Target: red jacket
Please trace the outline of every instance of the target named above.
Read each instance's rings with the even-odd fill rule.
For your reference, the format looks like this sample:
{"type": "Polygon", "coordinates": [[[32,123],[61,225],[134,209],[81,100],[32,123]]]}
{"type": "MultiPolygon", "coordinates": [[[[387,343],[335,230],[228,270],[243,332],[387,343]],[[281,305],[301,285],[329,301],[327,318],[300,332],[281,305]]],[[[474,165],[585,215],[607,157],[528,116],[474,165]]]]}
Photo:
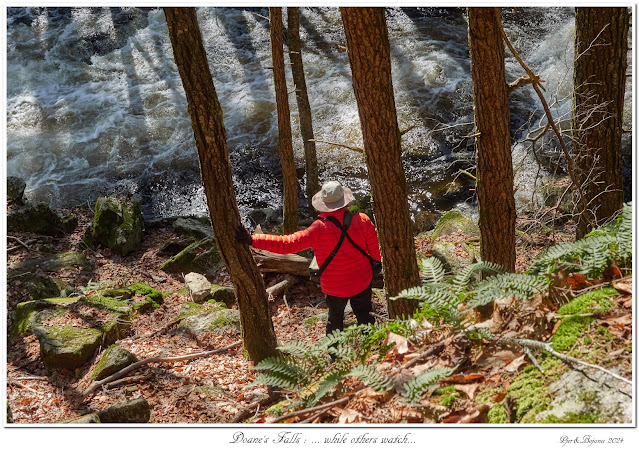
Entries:
{"type": "MultiPolygon", "coordinates": [[[[328,216],[334,216],[342,224],[346,208],[342,208],[337,211],[322,213],[319,218],[306,229],[287,235],[253,234],[252,247],[280,254],[295,253],[309,248],[313,249],[319,268],[338,242],[341,232],[333,223],[325,219],[328,216]]],[[[321,276],[321,289],[326,294],[339,297],[349,297],[364,291],[372,281],[372,270],[369,260],[345,238],[340,248],[321,276]]],[[[362,213],[353,213],[348,232],[349,236],[364,250],[368,252],[370,256],[379,261],[381,257],[375,228],[368,216],[362,213]]]]}

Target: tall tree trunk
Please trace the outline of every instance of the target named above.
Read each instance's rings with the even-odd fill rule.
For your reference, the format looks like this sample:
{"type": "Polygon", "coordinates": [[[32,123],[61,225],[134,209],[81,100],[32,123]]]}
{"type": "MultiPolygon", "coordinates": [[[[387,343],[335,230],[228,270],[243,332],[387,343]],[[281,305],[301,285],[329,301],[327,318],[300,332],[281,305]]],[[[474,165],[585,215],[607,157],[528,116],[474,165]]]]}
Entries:
{"type": "Polygon", "coordinates": [[[232,180],[232,173],[221,106],[216,94],[194,8],[164,8],[176,65],[180,74],[186,96],[200,162],[201,173],[210,217],[217,245],[231,278],[239,305],[243,345],[249,359],[258,362],[266,357],[278,355],[276,338],[271,318],[263,280],[248,246],[235,242],[235,231],[241,222],[232,180]]]}
{"type": "Polygon", "coordinates": [[[298,225],[298,193],[297,178],[293,152],[290,119],[290,114],[284,64],[283,39],[282,12],[281,8],[270,7],[269,11],[270,21],[270,31],[277,112],[278,121],[280,156],[282,169],[284,198],[283,203],[283,233],[288,234],[297,231],[298,225]]]}
{"type": "Polygon", "coordinates": [[[573,149],[578,181],[582,187],[584,198],[578,199],[579,216],[577,230],[577,238],[581,238],[594,228],[610,219],[623,207],[623,183],[621,163],[621,141],[627,62],[629,15],[628,8],[593,8],[576,8],[573,116],[573,149]]]}
{"type": "MultiPolygon", "coordinates": [[[[515,247],[515,224],[516,214],[514,196],[513,170],[509,126],[509,108],[505,70],[504,46],[500,32],[500,8],[468,8],[468,26],[474,105],[475,131],[478,135],[476,142],[477,181],[476,186],[479,214],[481,260],[501,264],[507,271],[514,272],[516,256],[515,247]]],[[[479,309],[481,316],[485,319],[492,314],[493,303],[479,309]]]]}
{"type": "MultiPolygon", "coordinates": [[[[373,202],[373,208],[381,249],[387,298],[396,295],[403,289],[416,286],[420,284],[407,198],[406,181],[401,159],[400,133],[398,128],[391,75],[390,49],[387,28],[383,8],[340,8],[346,36],[354,90],[358,106],[373,202]]],[[[418,301],[402,299],[387,302],[390,318],[411,316],[417,307],[418,301]]]]}
{"type": "Polygon", "coordinates": [[[289,52],[299,114],[300,126],[300,130],[304,145],[305,159],[306,183],[306,195],[310,206],[313,195],[319,190],[319,186],[316,151],[314,139],[311,110],[307,90],[302,59],[300,34],[299,25],[299,8],[295,7],[287,7],[288,20],[289,42],[289,52]]]}

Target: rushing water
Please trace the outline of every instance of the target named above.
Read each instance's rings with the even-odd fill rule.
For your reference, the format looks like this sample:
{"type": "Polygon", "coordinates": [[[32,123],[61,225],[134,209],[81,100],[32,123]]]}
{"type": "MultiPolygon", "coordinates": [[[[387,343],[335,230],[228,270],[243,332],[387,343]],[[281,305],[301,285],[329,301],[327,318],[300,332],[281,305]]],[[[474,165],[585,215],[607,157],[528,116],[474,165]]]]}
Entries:
{"type": "MultiPolygon", "coordinates": [[[[186,100],[173,58],[164,15],[161,9],[117,8],[8,8],[7,26],[7,174],[25,178],[28,197],[47,200],[54,206],[92,203],[99,194],[126,193],[140,197],[147,217],[205,213],[206,208],[186,100]]],[[[463,137],[472,134],[472,97],[465,12],[459,8],[407,8],[387,10],[399,128],[415,127],[401,138],[412,209],[446,209],[471,197],[471,180],[463,175],[457,177],[457,188],[445,194],[457,170],[472,166],[473,140],[463,137]]],[[[267,8],[199,8],[198,17],[227,131],[237,197],[242,209],[281,205],[281,195],[277,122],[272,75],[267,8]]],[[[316,139],[358,146],[363,145],[339,10],[335,8],[301,8],[301,29],[305,69],[316,139]]],[[[558,117],[567,115],[570,108],[572,45],[574,26],[573,10],[566,8],[522,8],[504,12],[505,28],[529,65],[542,76],[553,99],[566,99],[553,108],[558,117]]],[[[317,144],[321,180],[340,179],[361,195],[369,189],[362,155],[328,144],[317,144]]],[[[511,129],[514,137],[523,136],[525,124],[539,121],[540,105],[529,89],[518,89],[511,97],[511,129]]],[[[514,145],[522,196],[537,167],[524,157],[523,145],[514,145]]],[[[303,167],[303,153],[295,100],[290,97],[296,167],[303,167]]],[[[506,61],[509,81],[523,73],[512,57],[506,61]]],[[[303,205],[303,182],[300,178],[300,200],[303,205]]]]}

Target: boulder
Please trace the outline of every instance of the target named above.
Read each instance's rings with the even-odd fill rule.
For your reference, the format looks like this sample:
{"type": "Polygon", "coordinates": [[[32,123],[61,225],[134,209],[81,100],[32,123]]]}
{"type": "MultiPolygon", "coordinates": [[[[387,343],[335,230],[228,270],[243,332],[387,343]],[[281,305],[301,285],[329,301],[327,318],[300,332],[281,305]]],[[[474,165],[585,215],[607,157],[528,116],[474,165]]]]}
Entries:
{"type": "Polygon", "coordinates": [[[194,336],[198,336],[208,332],[214,332],[218,333],[224,330],[231,329],[237,332],[240,332],[240,320],[239,311],[232,309],[225,309],[221,308],[186,317],[182,320],[177,330],[178,333],[194,336]]]}
{"type": "Polygon", "coordinates": [[[234,289],[231,287],[215,285],[211,285],[211,289],[212,297],[215,302],[221,302],[230,307],[236,303],[236,297],[234,289]]]}
{"type": "Polygon", "coordinates": [[[51,298],[43,300],[35,300],[19,303],[16,307],[13,313],[13,319],[9,331],[10,336],[15,336],[32,333],[35,327],[47,319],[64,314],[65,307],[75,302],[80,300],[81,296],[71,298],[51,298]]]}
{"type": "Polygon", "coordinates": [[[11,278],[16,277],[28,272],[35,272],[39,269],[46,272],[58,272],[62,271],[83,272],[89,272],[93,270],[93,265],[89,258],[80,253],[73,252],[64,253],[51,255],[41,258],[27,260],[20,262],[11,264],[7,270],[7,278],[11,278]]]}
{"type": "Polygon", "coordinates": [[[66,421],[63,423],[72,424],[88,424],[101,423],[99,416],[97,413],[92,413],[88,414],[72,420],[66,421]]]}
{"type": "Polygon", "coordinates": [[[138,358],[133,354],[127,350],[117,345],[112,345],[106,349],[93,371],[92,379],[97,380],[101,380],[138,361],[138,358]]]}
{"type": "Polygon", "coordinates": [[[544,201],[544,205],[547,207],[554,207],[558,205],[558,212],[566,214],[571,214],[574,206],[573,195],[573,190],[571,189],[565,192],[570,185],[570,177],[563,177],[545,183],[542,189],[542,194],[544,201]]]}
{"type": "Polygon", "coordinates": [[[138,248],[141,242],[143,221],[139,203],[135,203],[110,197],[99,197],[96,201],[92,234],[93,238],[97,242],[113,250],[117,253],[125,256],[138,248]]]}
{"type": "Polygon", "coordinates": [[[23,202],[24,192],[26,187],[26,183],[22,179],[17,177],[9,176],[7,179],[7,200],[14,201],[23,202]]]}
{"type": "Polygon", "coordinates": [[[101,343],[103,334],[101,330],[80,328],[69,325],[63,326],[55,326],[49,327],[41,326],[35,327],[34,332],[40,341],[40,352],[46,367],[49,372],[62,368],[73,369],[80,367],[90,360],[101,343]]]}
{"type": "Polygon", "coordinates": [[[433,241],[438,238],[443,236],[452,234],[461,231],[468,237],[478,237],[480,234],[479,228],[475,220],[457,210],[450,210],[440,218],[432,233],[431,237],[433,241]]]}
{"type": "Polygon", "coordinates": [[[439,220],[442,216],[440,212],[434,211],[424,211],[415,213],[413,220],[413,226],[416,232],[423,232],[432,230],[436,225],[439,220]]]}
{"type": "Polygon", "coordinates": [[[173,229],[180,234],[193,237],[197,239],[214,238],[214,234],[209,217],[199,219],[197,218],[179,218],[174,221],[172,225],[173,229]]]}
{"type": "Polygon", "coordinates": [[[14,284],[19,285],[25,289],[31,296],[34,300],[39,299],[56,297],[60,297],[60,289],[54,279],[48,276],[31,272],[27,272],[19,275],[11,279],[10,282],[14,284]]]}
{"type": "Polygon", "coordinates": [[[214,275],[215,271],[219,268],[222,260],[215,243],[212,239],[208,238],[196,242],[190,245],[184,250],[168,260],[160,268],[168,273],[185,273],[194,272],[205,275],[214,275]]]}
{"type": "Polygon", "coordinates": [[[128,286],[127,289],[131,291],[135,295],[143,295],[152,303],[154,307],[157,307],[163,303],[164,296],[163,296],[162,292],[147,285],[143,283],[135,283],[128,286]]]}
{"type": "Polygon", "coordinates": [[[199,303],[203,302],[212,296],[211,287],[211,283],[202,275],[197,273],[191,272],[184,276],[186,286],[191,294],[191,298],[192,298],[194,302],[199,303]]]}
{"type": "Polygon", "coordinates": [[[174,323],[179,321],[184,318],[196,315],[201,313],[205,310],[205,306],[192,302],[187,301],[182,304],[177,316],[173,318],[172,322],[174,323]]]}
{"type": "Polygon", "coordinates": [[[273,225],[278,224],[282,222],[281,211],[279,212],[272,208],[260,208],[252,210],[248,213],[248,216],[255,225],[259,225],[267,228],[273,225]]]}
{"type": "Polygon", "coordinates": [[[44,203],[38,203],[34,204],[28,204],[20,208],[14,209],[7,213],[7,227],[8,231],[19,232],[30,232],[53,236],[61,236],[67,233],[71,233],[77,225],[77,218],[69,216],[60,216],[53,211],[49,206],[44,203]]]}
{"type": "Polygon", "coordinates": [[[101,422],[104,423],[145,423],[149,421],[150,417],[150,408],[148,402],[143,398],[139,398],[128,402],[119,403],[97,413],[101,422]]]}
{"type": "Polygon", "coordinates": [[[444,269],[447,273],[458,273],[460,269],[462,269],[476,260],[476,256],[473,248],[467,245],[443,241],[437,241],[432,245],[431,254],[442,262],[444,269]]]}

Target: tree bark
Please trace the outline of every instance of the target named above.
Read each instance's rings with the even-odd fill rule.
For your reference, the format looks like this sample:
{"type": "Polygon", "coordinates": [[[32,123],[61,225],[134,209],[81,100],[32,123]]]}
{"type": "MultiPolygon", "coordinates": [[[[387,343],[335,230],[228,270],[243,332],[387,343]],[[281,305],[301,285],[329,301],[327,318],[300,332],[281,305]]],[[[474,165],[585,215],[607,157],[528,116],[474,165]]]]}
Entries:
{"type": "Polygon", "coordinates": [[[235,241],[235,231],[241,222],[232,180],[232,173],[221,106],[216,94],[194,8],[164,8],[165,14],[174,56],[184,87],[200,162],[201,173],[210,217],[217,245],[234,287],[240,311],[241,333],[245,352],[250,360],[258,362],[266,357],[278,355],[276,338],[271,318],[263,280],[248,246],[235,241]]]}
{"type": "Polygon", "coordinates": [[[627,8],[589,8],[576,8],[573,116],[573,149],[578,181],[581,185],[584,198],[578,199],[579,214],[576,238],[581,238],[593,229],[609,220],[623,207],[623,183],[621,163],[621,143],[628,46],[629,13],[627,8]]]}
{"type": "Polygon", "coordinates": [[[287,7],[289,39],[289,52],[299,114],[300,130],[304,145],[305,159],[306,183],[306,195],[310,206],[313,195],[319,191],[319,184],[316,151],[312,121],[312,117],[303,67],[299,26],[299,8],[295,7],[287,7]]]}
{"type": "Polygon", "coordinates": [[[476,139],[477,187],[481,252],[482,260],[502,265],[507,271],[515,272],[515,226],[516,212],[515,208],[513,172],[509,126],[509,110],[508,95],[505,72],[504,48],[500,30],[500,8],[468,8],[469,43],[471,62],[471,72],[473,88],[475,128],[479,135],[476,139]]]}
{"type": "MultiPolygon", "coordinates": [[[[398,294],[402,290],[420,284],[407,198],[406,181],[401,159],[400,133],[398,128],[391,75],[390,47],[383,8],[340,8],[346,36],[354,90],[358,107],[363,136],[366,160],[371,188],[372,202],[381,249],[387,299],[398,294]]],[[[419,302],[413,300],[401,299],[395,301],[387,300],[390,318],[412,316],[419,302]]]]}
{"type": "Polygon", "coordinates": [[[271,44],[278,123],[280,156],[282,169],[283,183],[283,234],[289,234],[297,231],[298,223],[298,194],[297,177],[293,153],[288,94],[286,83],[283,47],[283,37],[282,14],[281,8],[269,7],[271,44]]]}

